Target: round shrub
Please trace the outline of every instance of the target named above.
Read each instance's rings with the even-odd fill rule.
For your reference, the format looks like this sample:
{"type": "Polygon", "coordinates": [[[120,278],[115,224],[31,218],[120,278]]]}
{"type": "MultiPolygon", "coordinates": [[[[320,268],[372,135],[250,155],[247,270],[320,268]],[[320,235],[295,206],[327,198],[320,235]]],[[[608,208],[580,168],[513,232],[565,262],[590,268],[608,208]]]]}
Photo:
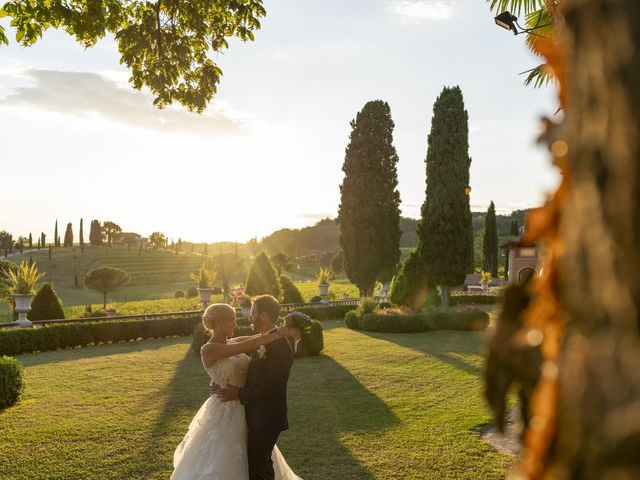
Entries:
{"type": "Polygon", "coordinates": [[[194,286],[192,286],[188,288],[186,295],[187,298],[193,298],[199,295],[196,287],[194,286]]]}
{"type": "Polygon", "coordinates": [[[61,301],[52,287],[50,283],[44,283],[33,299],[31,305],[31,310],[28,314],[28,318],[33,321],[40,320],[45,320],[64,319],[65,317],[61,301]]]}
{"type": "Polygon", "coordinates": [[[358,330],[361,329],[360,324],[360,319],[356,311],[354,310],[350,310],[345,314],[344,318],[346,326],[349,328],[358,330]]]}
{"type": "Polygon", "coordinates": [[[316,320],[314,320],[308,332],[306,332],[298,343],[295,354],[297,357],[308,356],[318,356],[324,347],[323,328],[320,322],[316,320]]]}
{"type": "Polygon", "coordinates": [[[90,318],[106,317],[107,315],[105,310],[99,309],[98,310],[92,311],[90,315],[90,318]]]}
{"type": "Polygon", "coordinates": [[[286,276],[282,275],[279,280],[281,285],[283,302],[285,304],[291,304],[304,303],[304,300],[299,290],[290,279],[286,276]]]}
{"type": "Polygon", "coordinates": [[[323,298],[318,295],[315,296],[314,296],[310,299],[310,303],[317,303],[321,302],[322,299],[323,298]]]}
{"type": "Polygon", "coordinates": [[[16,360],[10,357],[2,356],[0,359],[0,411],[16,404],[20,398],[24,387],[24,371],[22,365],[16,360]]]}
{"type": "Polygon", "coordinates": [[[177,290],[174,295],[175,298],[184,298],[185,296],[185,292],[182,290],[177,290]]]}

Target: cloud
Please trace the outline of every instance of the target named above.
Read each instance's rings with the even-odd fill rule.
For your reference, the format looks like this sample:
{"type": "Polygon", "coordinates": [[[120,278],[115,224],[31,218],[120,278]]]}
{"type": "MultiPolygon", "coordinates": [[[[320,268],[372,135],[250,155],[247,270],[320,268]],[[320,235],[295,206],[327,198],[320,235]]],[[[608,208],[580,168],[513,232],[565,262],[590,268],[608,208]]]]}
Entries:
{"type": "Polygon", "coordinates": [[[211,107],[203,114],[191,113],[181,107],[170,107],[160,110],[152,105],[153,98],[148,94],[136,91],[130,87],[124,87],[112,77],[94,73],[31,69],[20,72],[20,77],[31,82],[32,86],[15,86],[2,100],[3,107],[29,107],[81,118],[92,118],[96,116],[115,122],[153,130],[178,132],[209,136],[221,136],[242,134],[248,131],[246,118],[230,109],[218,106],[211,107]]]}
{"type": "Polygon", "coordinates": [[[423,21],[440,20],[446,20],[452,17],[456,10],[457,4],[457,0],[395,0],[391,6],[391,12],[405,21],[419,22],[423,21]]]}

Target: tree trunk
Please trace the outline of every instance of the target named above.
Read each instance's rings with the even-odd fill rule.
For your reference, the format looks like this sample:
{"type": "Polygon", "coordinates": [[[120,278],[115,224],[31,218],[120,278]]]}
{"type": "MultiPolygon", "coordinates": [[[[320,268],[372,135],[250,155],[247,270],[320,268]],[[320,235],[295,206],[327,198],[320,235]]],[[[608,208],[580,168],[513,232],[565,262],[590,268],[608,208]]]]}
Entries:
{"type": "Polygon", "coordinates": [[[103,291],[103,307],[106,311],[107,295],[107,291],[103,291]]]}
{"type": "Polygon", "coordinates": [[[561,262],[561,300],[567,321],[567,330],[560,367],[560,388],[558,432],[546,478],[563,479],[625,479],[640,478],[640,183],[640,0],[566,0],[565,27],[569,48],[567,67],[568,101],[566,121],[571,180],[571,189],[562,211],[561,235],[567,250],[561,262]]]}
{"type": "Polygon", "coordinates": [[[443,308],[445,311],[449,309],[449,307],[450,287],[442,285],[441,287],[440,285],[441,292],[442,304],[443,308]]]}

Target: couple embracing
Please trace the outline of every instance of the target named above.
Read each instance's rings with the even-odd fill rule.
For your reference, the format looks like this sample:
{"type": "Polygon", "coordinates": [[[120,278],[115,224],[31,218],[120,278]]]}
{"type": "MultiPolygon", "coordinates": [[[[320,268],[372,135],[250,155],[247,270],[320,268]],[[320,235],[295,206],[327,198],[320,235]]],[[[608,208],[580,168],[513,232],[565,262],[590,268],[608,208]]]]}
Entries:
{"type": "Polygon", "coordinates": [[[301,480],[289,467],[276,445],[279,434],[288,428],[287,411],[287,384],[293,360],[293,349],[287,338],[299,338],[300,332],[296,329],[276,326],[280,308],[278,301],[272,296],[264,295],[255,299],[251,309],[250,319],[257,336],[231,338],[236,326],[235,310],[227,304],[212,304],[204,311],[203,320],[205,328],[213,333],[210,341],[201,348],[201,357],[204,367],[211,379],[211,396],[202,406],[189,425],[188,432],[174,453],[174,471],[170,480],[301,480]]]}

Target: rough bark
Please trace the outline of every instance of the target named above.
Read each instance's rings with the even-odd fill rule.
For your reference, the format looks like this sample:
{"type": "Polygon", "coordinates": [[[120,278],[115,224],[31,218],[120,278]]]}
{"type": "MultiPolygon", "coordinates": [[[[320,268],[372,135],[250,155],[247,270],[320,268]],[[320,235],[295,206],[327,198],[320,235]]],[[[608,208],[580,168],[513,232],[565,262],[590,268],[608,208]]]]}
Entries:
{"type": "Polygon", "coordinates": [[[636,0],[566,0],[564,33],[569,46],[568,67],[568,104],[566,122],[572,188],[562,211],[561,235],[567,248],[561,263],[561,300],[567,319],[567,330],[561,364],[558,434],[546,478],[571,479],[625,479],[640,478],[640,341],[639,334],[640,282],[640,2],[636,0]]]}

